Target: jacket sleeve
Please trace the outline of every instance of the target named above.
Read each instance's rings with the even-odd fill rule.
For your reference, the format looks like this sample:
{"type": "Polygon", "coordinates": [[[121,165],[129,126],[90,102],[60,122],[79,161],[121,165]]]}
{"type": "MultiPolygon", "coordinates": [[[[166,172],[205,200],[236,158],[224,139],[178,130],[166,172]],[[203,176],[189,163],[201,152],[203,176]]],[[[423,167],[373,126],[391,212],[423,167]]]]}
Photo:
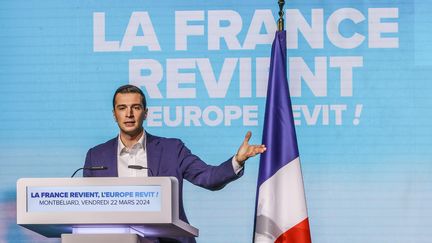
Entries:
{"type": "Polygon", "coordinates": [[[183,175],[185,179],[194,184],[210,190],[217,190],[222,189],[226,185],[232,181],[236,180],[243,175],[243,170],[238,174],[236,174],[232,165],[232,157],[226,161],[217,166],[209,165],[203,161],[197,156],[191,153],[191,151],[179,140],[177,145],[178,157],[178,161],[183,175]]]}
{"type": "MultiPolygon", "coordinates": [[[[92,165],[91,157],[92,151],[92,149],[89,149],[86,155],[86,157],[84,167],[91,167],[92,165]]],[[[83,173],[83,177],[90,177],[94,176],[92,174],[92,170],[85,170],[84,168],[83,173]]]]}

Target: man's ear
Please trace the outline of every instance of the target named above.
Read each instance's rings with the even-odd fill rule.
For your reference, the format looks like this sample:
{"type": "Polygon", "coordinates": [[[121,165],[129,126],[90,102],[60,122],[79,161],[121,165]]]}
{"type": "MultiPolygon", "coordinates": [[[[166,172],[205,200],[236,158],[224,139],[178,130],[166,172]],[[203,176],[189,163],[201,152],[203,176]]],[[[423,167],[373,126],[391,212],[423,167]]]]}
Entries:
{"type": "Polygon", "coordinates": [[[147,118],[148,112],[148,108],[146,108],[144,112],[144,120],[148,119],[147,118]]]}
{"type": "Polygon", "coordinates": [[[118,122],[116,116],[115,115],[114,108],[112,111],[113,117],[116,123],[118,122]]]}

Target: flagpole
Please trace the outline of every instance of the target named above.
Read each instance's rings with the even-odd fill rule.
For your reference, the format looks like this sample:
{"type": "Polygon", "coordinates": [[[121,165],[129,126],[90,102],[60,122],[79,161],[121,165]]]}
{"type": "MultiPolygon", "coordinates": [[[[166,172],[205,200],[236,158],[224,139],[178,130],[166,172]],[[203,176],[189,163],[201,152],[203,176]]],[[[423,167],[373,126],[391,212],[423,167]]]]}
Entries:
{"type": "Polygon", "coordinates": [[[279,8],[279,13],[278,11],[279,15],[278,26],[278,31],[283,31],[284,29],[284,13],[283,8],[285,4],[285,1],[283,0],[278,0],[279,8]]]}

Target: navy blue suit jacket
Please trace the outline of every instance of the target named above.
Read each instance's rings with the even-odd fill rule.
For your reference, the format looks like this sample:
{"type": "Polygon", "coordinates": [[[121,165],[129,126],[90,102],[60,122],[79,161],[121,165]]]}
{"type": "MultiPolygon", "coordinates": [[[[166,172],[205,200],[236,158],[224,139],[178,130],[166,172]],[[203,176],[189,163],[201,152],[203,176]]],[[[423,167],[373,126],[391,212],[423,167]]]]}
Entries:
{"type": "MultiPolygon", "coordinates": [[[[146,133],[146,147],[148,172],[149,176],[173,176],[177,178],[179,183],[179,218],[187,223],[188,221],[184,211],[182,198],[183,178],[194,184],[210,190],[218,190],[222,188],[230,182],[242,176],[243,170],[238,174],[235,173],[232,166],[232,157],[218,166],[208,165],[190,151],[181,140],[177,139],[159,137],[146,133]]],[[[118,177],[117,161],[118,137],[117,137],[90,149],[87,153],[85,163],[85,167],[96,166],[107,166],[108,170],[84,170],[83,177],[118,177]]],[[[181,242],[195,242],[195,238],[176,238],[181,242]]]]}

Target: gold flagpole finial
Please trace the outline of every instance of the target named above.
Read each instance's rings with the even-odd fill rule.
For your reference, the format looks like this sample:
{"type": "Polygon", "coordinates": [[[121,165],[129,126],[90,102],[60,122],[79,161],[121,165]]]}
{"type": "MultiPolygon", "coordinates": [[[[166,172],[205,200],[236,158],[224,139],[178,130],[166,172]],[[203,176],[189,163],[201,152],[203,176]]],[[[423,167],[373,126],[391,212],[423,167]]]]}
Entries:
{"type": "Polygon", "coordinates": [[[279,14],[278,27],[278,31],[283,31],[284,29],[284,13],[283,8],[285,4],[285,1],[283,0],[278,0],[279,8],[279,14]]]}

